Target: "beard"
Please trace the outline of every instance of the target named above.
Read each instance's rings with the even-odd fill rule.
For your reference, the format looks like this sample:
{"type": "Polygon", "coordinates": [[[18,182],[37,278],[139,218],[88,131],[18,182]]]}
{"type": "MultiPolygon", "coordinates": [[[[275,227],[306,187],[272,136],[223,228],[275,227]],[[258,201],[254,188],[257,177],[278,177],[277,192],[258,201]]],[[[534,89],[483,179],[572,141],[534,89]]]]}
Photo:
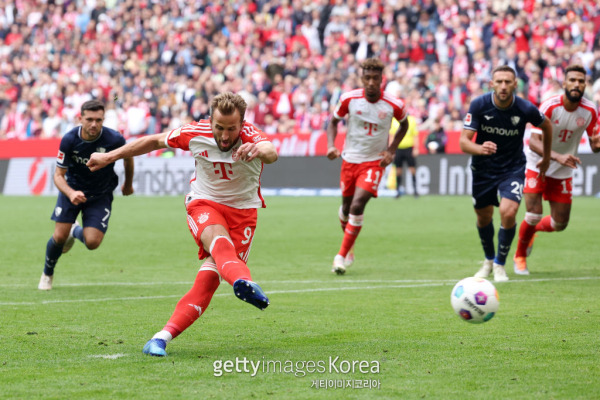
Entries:
{"type": "Polygon", "coordinates": [[[565,90],[565,95],[568,100],[575,103],[579,102],[583,96],[583,93],[578,91],[569,91],[565,90]],[[572,93],[574,93],[574,92],[578,93],[574,96],[572,93]]]}

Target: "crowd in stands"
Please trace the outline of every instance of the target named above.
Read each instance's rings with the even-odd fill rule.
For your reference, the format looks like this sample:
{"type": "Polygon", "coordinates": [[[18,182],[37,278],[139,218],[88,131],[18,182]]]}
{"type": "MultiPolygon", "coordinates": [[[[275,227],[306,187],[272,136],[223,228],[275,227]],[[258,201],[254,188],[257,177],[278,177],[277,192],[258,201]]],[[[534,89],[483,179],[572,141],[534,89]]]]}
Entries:
{"type": "Polygon", "coordinates": [[[538,104],[548,95],[561,92],[562,68],[571,63],[581,63],[588,71],[587,97],[600,104],[600,3],[596,0],[262,0],[251,1],[155,0],[0,0],[0,139],[57,138],[76,125],[80,104],[94,97],[107,103],[105,125],[118,129],[128,137],[161,132],[208,116],[208,102],[218,92],[231,91],[241,94],[249,104],[246,119],[270,133],[309,133],[325,129],[328,117],[343,92],[360,86],[359,63],[369,56],[380,57],[386,65],[385,88],[406,101],[409,113],[417,118],[420,129],[459,130],[470,99],[487,91],[491,68],[501,64],[511,65],[518,73],[520,95],[538,104]]]}

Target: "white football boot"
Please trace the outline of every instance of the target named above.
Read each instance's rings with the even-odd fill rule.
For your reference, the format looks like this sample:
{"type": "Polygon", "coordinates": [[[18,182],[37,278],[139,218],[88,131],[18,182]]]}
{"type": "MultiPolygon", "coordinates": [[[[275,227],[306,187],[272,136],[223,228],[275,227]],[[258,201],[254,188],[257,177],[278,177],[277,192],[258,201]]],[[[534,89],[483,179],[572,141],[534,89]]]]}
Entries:
{"type": "Polygon", "coordinates": [[[474,276],[474,277],[479,278],[487,278],[490,274],[492,270],[493,264],[493,260],[491,260],[485,259],[482,266],[474,276]]]}
{"type": "Polygon", "coordinates": [[[509,280],[509,278],[506,273],[504,266],[494,263],[493,265],[494,281],[497,282],[504,282],[509,280]]]}
{"type": "Polygon", "coordinates": [[[49,276],[42,273],[38,286],[38,289],[47,291],[52,289],[53,276],[49,276]]]}
{"type": "Polygon", "coordinates": [[[338,275],[342,275],[346,272],[346,268],[344,266],[344,257],[339,254],[335,256],[333,261],[332,272],[338,274],[338,275]]]}

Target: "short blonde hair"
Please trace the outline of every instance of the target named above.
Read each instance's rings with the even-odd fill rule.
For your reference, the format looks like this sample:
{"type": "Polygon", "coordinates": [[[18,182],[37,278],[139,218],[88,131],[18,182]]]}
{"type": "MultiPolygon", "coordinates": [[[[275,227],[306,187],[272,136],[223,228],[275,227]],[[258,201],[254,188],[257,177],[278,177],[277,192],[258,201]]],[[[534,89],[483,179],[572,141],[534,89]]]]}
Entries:
{"type": "Polygon", "coordinates": [[[377,71],[382,72],[385,66],[381,60],[377,58],[368,58],[361,63],[361,67],[363,70],[373,70],[377,71]]]}
{"type": "Polygon", "coordinates": [[[211,119],[215,109],[219,111],[222,115],[230,115],[234,113],[236,109],[239,111],[241,120],[242,122],[244,120],[245,112],[247,107],[247,103],[245,101],[240,95],[229,92],[225,92],[214,97],[211,103],[210,107],[210,111],[211,119]]]}

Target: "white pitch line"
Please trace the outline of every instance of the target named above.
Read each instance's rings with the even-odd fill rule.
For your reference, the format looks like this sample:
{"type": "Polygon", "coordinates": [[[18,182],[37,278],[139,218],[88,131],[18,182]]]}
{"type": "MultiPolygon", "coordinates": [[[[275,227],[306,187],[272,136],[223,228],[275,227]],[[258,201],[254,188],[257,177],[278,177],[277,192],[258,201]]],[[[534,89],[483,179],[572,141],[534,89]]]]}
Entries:
{"type": "MultiPolygon", "coordinates": [[[[405,284],[374,286],[349,286],[318,288],[313,288],[290,290],[267,290],[267,294],[280,294],[301,293],[350,290],[394,289],[401,288],[433,287],[451,285],[459,280],[441,280],[439,281],[397,281],[407,283],[405,284]]],[[[0,302],[0,306],[23,306],[65,303],[101,302],[112,301],[150,300],[170,298],[180,298],[184,294],[177,294],[175,295],[149,296],[129,297],[98,298],[94,299],[44,300],[37,302],[0,302]]],[[[570,278],[554,278],[522,279],[512,280],[499,284],[504,285],[512,283],[566,281],[599,280],[600,277],[572,277],[570,278]]],[[[230,293],[215,294],[215,297],[230,296],[230,293]]],[[[352,281],[346,280],[345,283],[357,283],[362,281],[352,281]]],[[[331,283],[331,281],[317,281],[323,283],[331,283]]],[[[388,283],[392,283],[395,281],[384,281],[388,283]]],[[[302,281],[295,281],[297,283],[302,281]]]]}
{"type": "MultiPolygon", "coordinates": [[[[183,293],[175,295],[152,296],[134,297],[122,297],[87,299],[43,300],[39,302],[0,302],[0,306],[22,306],[39,305],[63,303],[103,302],[111,301],[149,300],[171,298],[179,298],[183,296],[183,293]]],[[[322,291],[357,290],[373,289],[404,288],[430,286],[438,286],[445,285],[442,283],[436,283],[434,284],[404,285],[397,285],[361,287],[343,287],[321,288],[317,288],[290,290],[268,291],[269,294],[304,293],[322,291]]],[[[221,293],[219,294],[215,294],[214,297],[228,296],[232,293],[221,293]]]]}
{"type": "MultiPolygon", "coordinates": [[[[455,283],[463,278],[455,279],[424,279],[382,280],[355,280],[344,277],[339,277],[339,279],[333,280],[259,280],[262,285],[271,283],[278,284],[345,284],[350,283],[354,284],[361,283],[455,283]]],[[[62,287],[89,287],[98,286],[102,287],[115,286],[151,286],[174,285],[193,285],[193,279],[186,281],[178,281],[138,282],[103,282],[61,283],[55,286],[62,287]]],[[[598,280],[600,277],[582,277],[523,279],[513,279],[508,282],[533,282],[556,281],[593,280],[598,280]]],[[[0,284],[0,288],[30,288],[34,286],[30,283],[18,283],[14,284],[0,284]]]]}
{"type": "Polygon", "coordinates": [[[119,353],[115,354],[111,354],[103,355],[102,354],[96,355],[90,355],[87,357],[92,358],[96,358],[111,359],[115,359],[127,356],[127,354],[119,353]]]}

